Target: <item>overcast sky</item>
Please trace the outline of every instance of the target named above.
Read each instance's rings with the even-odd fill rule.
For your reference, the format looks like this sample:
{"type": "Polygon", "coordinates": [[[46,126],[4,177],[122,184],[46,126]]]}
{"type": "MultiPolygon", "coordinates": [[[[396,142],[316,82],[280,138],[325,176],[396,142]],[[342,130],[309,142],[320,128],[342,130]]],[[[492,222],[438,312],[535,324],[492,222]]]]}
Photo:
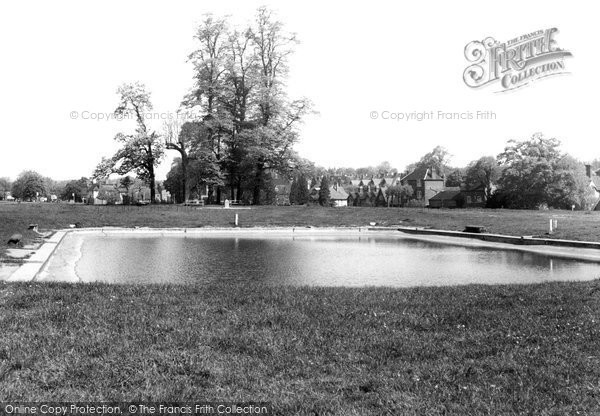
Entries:
{"type": "MultiPolygon", "coordinates": [[[[252,18],[257,7],[264,4],[274,9],[290,31],[296,32],[301,42],[290,64],[289,96],[311,98],[319,114],[306,119],[297,149],[301,155],[323,166],[368,166],[387,160],[400,170],[439,144],[454,154],[451,162],[459,167],[480,156],[499,154],[508,139],[525,139],[538,131],[561,140],[565,151],[584,161],[600,156],[597,122],[600,59],[597,47],[595,7],[573,2],[543,1],[459,2],[435,1],[417,2],[354,2],[300,1],[296,2],[204,1],[149,1],[56,2],[38,1],[3,2],[0,8],[0,121],[0,176],[16,177],[22,170],[31,169],[60,180],[89,176],[102,156],[111,156],[116,149],[113,137],[117,131],[131,129],[124,122],[81,120],[83,113],[111,113],[118,103],[116,88],[123,82],[140,81],[148,85],[156,112],[175,112],[184,94],[192,85],[192,68],[185,58],[195,49],[193,34],[204,13],[228,14],[240,24],[252,18]],[[559,29],[556,39],[558,46],[573,53],[565,62],[568,75],[550,77],[509,93],[495,93],[496,88],[470,89],[463,81],[463,72],[468,64],[463,54],[466,43],[492,36],[501,42],[551,26],[559,29]],[[473,112],[494,111],[496,120],[442,120],[408,121],[383,120],[383,112],[473,112]]],[[[159,178],[164,178],[174,155],[171,151],[159,170],[159,178]]]]}

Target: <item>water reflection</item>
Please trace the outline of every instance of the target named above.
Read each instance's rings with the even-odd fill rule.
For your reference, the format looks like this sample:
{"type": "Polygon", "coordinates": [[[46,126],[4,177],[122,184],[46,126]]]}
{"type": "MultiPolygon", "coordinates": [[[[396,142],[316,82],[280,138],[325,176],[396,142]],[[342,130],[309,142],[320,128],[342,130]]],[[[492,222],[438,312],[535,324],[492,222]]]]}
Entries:
{"type": "Polygon", "coordinates": [[[553,280],[590,280],[600,275],[600,265],[591,263],[551,257],[530,252],[477,248],[400,238],[319,236],[315,237],[239,237],[213,236],[207,237],[168,235],[160,237],[132,235],[115,236],[79,236],[73,238],[83,238],[82,255],[76,266],[76,272],[83,281],[138,282],[169,282],[186,284],[207,283],[226,280],[237,281],[259,281],[271,284],[335,286],[393,286],[397,287],[465,284],[472,283],[532,283],[553,280]]]}

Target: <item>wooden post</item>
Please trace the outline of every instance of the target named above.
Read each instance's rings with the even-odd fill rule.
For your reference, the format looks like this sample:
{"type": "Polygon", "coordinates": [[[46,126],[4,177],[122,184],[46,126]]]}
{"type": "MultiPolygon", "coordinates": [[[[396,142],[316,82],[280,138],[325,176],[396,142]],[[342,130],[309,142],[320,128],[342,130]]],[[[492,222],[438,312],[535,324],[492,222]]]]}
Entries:
{"type": "Polygon", "coordinates": [[[549,222],[549,234],[553,234],[553,219],[550,219],[549,222]]]}
{"type": "Polygon", "coordinates": [[[238,226],[238,215],[236,212],[235,217],[235,221],[234,219],[235,226],[238,226]]]}

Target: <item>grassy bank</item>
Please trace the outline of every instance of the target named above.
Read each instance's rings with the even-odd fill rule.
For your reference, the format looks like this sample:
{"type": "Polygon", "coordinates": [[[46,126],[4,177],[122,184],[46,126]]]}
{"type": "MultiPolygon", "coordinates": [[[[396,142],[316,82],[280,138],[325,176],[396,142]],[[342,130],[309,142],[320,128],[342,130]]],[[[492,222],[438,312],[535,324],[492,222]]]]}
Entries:
{"type": "Polygon", "coordinates": [[[234,214],[238,213],[241,227],[264,226],[365,226],[372,222],[388,225],[426,226],[450,230],[463,230],[465,225],[472,224],[485,226],[489,232],[517,235],[543,235],[547,230],[549,218],[559,218],[559,229],[552,237],[579,240],[600,241],[600,212],[496,210],[447,210],[404,208],[356,208],[284,207],[261,206],[243,210],[238,209],[198,208],[172,206],[123,207],[119,206],[94,206],[59,204],[0,204],[0,237],[4,243],[13,232],[23,232],[26,241],[31,241],[35,235],[26,233],[27,224],[38,223],[42,229],[59,229],[77,223],[84,227],[110,226],[189,227],[229,227],[233,225],[234,214]]]}
{"type": "Polygon", "coordinates": [[[206,399],[272,401],[278,414],[443,414],[590,414],[600,409],[600,283],[557,283],[529,286],[477,286],[391,290],[384,288],[347,289],[238,286],[221,284],[207,287],[40,284],[0,284],[0,400],[202,400],[206,399]]]}

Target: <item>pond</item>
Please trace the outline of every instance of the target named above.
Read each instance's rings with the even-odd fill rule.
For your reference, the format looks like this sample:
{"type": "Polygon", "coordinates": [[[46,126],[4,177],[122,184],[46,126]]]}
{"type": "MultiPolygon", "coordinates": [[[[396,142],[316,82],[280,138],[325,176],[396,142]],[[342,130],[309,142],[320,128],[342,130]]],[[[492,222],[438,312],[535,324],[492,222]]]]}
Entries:
{"type": "Polygon", "coordinates": [[[146,283],[204,284],[224,281],[247,282],[261,282],[273,285],[351,286],[386,286],[395,287],[459,285],[475,283],[482,284],[536,283],[550,281],[590,280],[600,276],[600,264],[524,251],[469,246],[426,241],[398,236],[316,235],[294,235],[246,234],[239,235],[170,233],[164,235],[136,233],[111,233],[107,234],[71,233],[66,236],[37,279],[43,281],[61,280],[90,282],[97,281],[134,284],[146,283]]]}

